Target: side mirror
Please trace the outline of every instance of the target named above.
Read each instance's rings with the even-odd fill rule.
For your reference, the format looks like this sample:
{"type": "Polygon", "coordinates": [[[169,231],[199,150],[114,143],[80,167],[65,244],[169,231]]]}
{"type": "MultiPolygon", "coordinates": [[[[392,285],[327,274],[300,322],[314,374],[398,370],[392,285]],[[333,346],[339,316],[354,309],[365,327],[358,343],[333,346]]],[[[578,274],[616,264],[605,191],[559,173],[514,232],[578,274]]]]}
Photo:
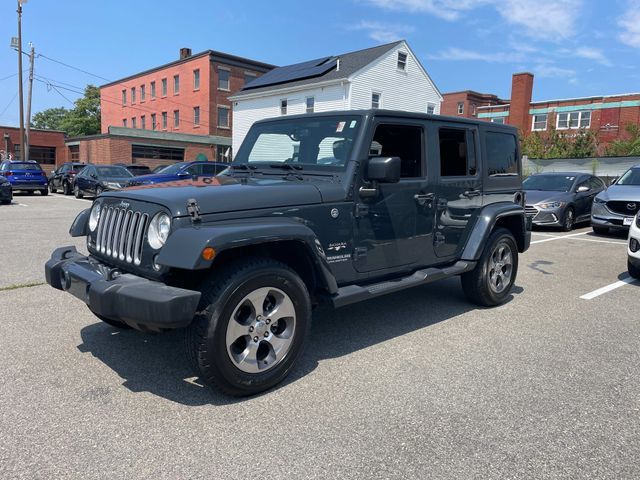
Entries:
{"type": "Polygon", "coordinates": [[[192,175],[188,172],[184,171],[177,174],[179,175],[177,176],[182,177],[187,177],[192,175]]]}
{"type": "Polygon", "coordinates": [[[401,161],[400,157],[373,157],[367,162],[366,169],[365,178],[370,181],[375,181],[383,183],[396,183],[400,180],[401,170],[401,161]]]}
{"type": "Polygon", "coordinates": [[[581,186],[577,188],[577,193],[583,193],[587,192],[591,190],[588,186],[581,186]]]}

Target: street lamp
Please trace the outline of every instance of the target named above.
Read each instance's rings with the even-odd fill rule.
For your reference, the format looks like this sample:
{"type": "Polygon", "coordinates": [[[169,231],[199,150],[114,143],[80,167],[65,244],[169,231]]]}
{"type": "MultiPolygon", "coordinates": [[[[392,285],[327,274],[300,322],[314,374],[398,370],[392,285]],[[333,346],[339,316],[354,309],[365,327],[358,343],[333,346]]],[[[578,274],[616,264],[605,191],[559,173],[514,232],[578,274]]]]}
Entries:
{"type": "Polygon", "coordinates": [[[24,161],[25,148],[24,125],[24,112],[23,91],[22,68],[22,44],[21,27],[22,5],[27,3],[28,0],[17,0],[18,28],[17,50],[18,52],[18,70],[19,92],[19,104],[20,126],[20,156],[24,161]]]}

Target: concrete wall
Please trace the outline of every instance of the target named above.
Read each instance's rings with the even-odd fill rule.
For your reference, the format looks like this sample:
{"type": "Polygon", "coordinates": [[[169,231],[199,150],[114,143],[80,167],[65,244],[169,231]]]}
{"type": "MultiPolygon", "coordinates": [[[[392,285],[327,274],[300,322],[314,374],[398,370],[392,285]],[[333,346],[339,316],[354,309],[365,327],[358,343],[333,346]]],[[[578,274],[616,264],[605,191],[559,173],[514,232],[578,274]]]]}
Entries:
{"type": "Polygon", "coordinates": [[[523,170],[530,173],[555,172],[568,172],[593,173],[597,176],[604,177],[617,177],[633,166],[640,164],[640,157],[602,157],[571,159],[529,159],[525,156],[523,159],[523,170]]]}

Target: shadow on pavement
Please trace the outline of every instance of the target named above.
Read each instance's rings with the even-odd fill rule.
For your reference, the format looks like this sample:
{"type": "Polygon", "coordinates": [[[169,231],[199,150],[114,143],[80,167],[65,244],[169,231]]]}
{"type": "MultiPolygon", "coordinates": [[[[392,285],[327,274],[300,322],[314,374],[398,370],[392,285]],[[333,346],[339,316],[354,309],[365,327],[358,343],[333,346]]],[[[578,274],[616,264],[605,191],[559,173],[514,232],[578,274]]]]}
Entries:
{"type": "MultiPolygon", "coordinates": [[[[315,311],[312,330],[305,352],[288,378],[277,389],[297,381],[315,369],[323,359],[340,357],[411,332],[451,319],[477,308],[465,300],[458,279],[448,279],[437,283],[385,296],[362,303],[334,310],[324,305],[315,311]]],[[[163,334],[147,334],[131,330],[118,330],[100,322],[83,328],[81,332],[82,344],[77,347],[82,352],[91,354],[115,371],[124,381],[123,385],[133,392],[148,392],[178,403],[192,406],[209,404],[220,405],[232,404],[244,400],[226,396],[199,383],[187,360],[184,350],[184,334],[182,330],[169,331],[163,334]]],[[[521,287],[515,286],[508,301],[513,300],[513,296],[524,292],[521,287]]]]}

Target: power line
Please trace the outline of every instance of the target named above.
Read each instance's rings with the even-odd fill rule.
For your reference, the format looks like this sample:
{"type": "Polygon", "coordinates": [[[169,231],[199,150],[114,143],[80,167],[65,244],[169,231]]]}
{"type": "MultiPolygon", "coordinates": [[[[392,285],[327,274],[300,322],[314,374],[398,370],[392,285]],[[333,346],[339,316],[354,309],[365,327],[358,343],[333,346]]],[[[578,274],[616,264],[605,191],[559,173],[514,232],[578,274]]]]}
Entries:
{"type": "Polygon", "coordinates": [[[0,117],[4,115],[4,114],[13,103],[16,98],[18,94],[17,90],[16,92],[4,109],[2,111],[0,114],[0,117]]]}
{"type": "Polygon", "coordinates": [[[56,60],[41,53],[38,56],[59,64],[71,69],[84,73],[93,77],[101,79],[105,81],[110,82],[111,80],[107,78],[92,73],[77,67],[68,64],[58,60],[56,60]]]}

